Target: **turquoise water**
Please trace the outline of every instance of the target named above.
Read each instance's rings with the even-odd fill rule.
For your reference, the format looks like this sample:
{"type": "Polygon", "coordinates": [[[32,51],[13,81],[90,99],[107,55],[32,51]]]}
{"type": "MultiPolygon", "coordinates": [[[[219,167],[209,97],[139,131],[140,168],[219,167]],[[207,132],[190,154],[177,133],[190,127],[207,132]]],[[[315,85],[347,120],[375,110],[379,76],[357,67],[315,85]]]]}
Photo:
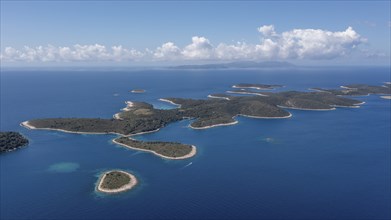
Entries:
{"type": "Polygon", "coordinates": [[[293,115],[291,119],[267,120],[238,117],[238,125],[199,130],[188,129],[189,119],[173,123],[155,133],[138,136],[137,139],[175,141],[197,145],[198,152],[194,158],[178,161],[164,160],[150,153],[136,151],[115,145],[111,141],[117,135],[82,135],[40,130],[28,130],[19,126],[20,122],[35,118],[58,117],[96,117],[109,118],[125,106],[124,102],[128,100],[149,102],[160,108],[173,108],[170,104],[158,101],[159,98],[172,97],[206,98],[207,94],[225,92],[233,84],[242,82],[280,84],[287,85],[281,90],[305,90],[310,87],[336,87],[343,84],[364,83],[377,85],[390,80],[389,68],[338,68],[314,69],[279,70],[173,71],[164,70],[146,71],[2,71],[1,76],[1,130],[12,130],[20,132],[30,139],[30,146],[13,152],[0,155],[1,170],[1,219],[51,218],[83,218],[87,219],[144,218],[213,218],[217,219],[260,218],[317,218],[358,219],[390,218],[391,193],[390,188],[390,139],[391,101],[382,99],[375,95],[355,98],[367,102],[359,109],[343,108],[324,112],[289,110],[293,115]],[[111,169],[120,169],[135,173],[140,183],[134,190],[118,195],[103,195],[95,192],[95,185],[101,173],[111,169]],[[135,94],[128,91],[134,88],[146,89],[147,93],[135,94]]]}

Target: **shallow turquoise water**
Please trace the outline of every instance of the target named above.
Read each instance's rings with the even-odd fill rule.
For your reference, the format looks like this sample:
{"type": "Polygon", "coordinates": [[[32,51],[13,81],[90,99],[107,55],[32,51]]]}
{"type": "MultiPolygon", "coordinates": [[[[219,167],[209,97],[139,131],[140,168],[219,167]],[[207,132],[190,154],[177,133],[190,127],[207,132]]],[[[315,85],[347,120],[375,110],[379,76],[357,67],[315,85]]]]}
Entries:
{"type": "Polygon", "coordinates": [[[10,71],[1,73],[1,130],[12,130],[20,132],[29,138],[30,146],[14,152],[0,155],[1,171],[1,218],[85,218],[89,219],[104,218],[195,218],[307,218],[390,218],[390,127],[391,102],[374,95],[356,98],[367,103],[359,109],[340,108],[324,112],[289,110],[293,115],[291,119],[267,120],[237,117],[239,124],[203,130],[193,130],[188,127],[190,120],[185,120],[171,124],[155,133],[138,136],[137,139],[150,140],[176,141],[196,145],[198,150],[196,157],[180,161],[171,161],[159,158],[149,153],[136,151],[115,145],[111,141],[117,135],[82,135],[40,130],[28,130],[19,126],[20,122],[34,118],[51,117],[97,117],[108,118],[119,111],[127,100],[146,101],[160,108],[172,108],[170,104],[159,102],[158,98],[175,97],[206,98],[207,94],[225,92],[232,84],[244,82],[280,84],[287,85],[281,90],[304,90],[310,87],[336,87],[343,84],[358,83],[379,84],[390,79],[389,68],[330,68],[266,71],[120,71],[101,71],[97,72],[79,71],[10,71]],[[141,183],[132,191],[119,195],[109,196],[95,192],[95,185],[100,173],[112,169],[121,169],[134,173],[141,183]],[[143,94],[128,93],[134,87],[148,90],[143,94]]]}

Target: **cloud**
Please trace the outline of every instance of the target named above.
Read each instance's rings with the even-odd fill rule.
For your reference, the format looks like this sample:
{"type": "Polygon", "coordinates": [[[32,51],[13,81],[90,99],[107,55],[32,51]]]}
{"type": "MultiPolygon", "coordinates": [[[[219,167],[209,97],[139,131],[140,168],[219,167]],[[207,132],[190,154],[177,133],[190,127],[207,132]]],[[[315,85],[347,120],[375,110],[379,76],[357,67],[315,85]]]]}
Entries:
{"type": "Polygon", "coordinates": [[[214,47],[210,44],[209,40],[204,37],[201,37],[195,36],[193,37],[192,38],[192,43],[188,45],[183,49],[182,53],[185,59],[202,59],[200,60],[208,59],[213,57],[213,53],[214,47]]]}
{"type": "Polygon", "coordinates": [[[262,35],[266,37],[270,37],[277,36],[277,35],[274,29],[274,25],[266,25],[262,26],[257,29],[262,35]]]}
{"type": "Polygon", "coordinates": [[[180,57],[181,56],[181,52],[180,48],[175,45],[175,44],[171,42],[168,42],[157,48],[153,54],[155,58],[161,59],[174,60],[180,57]]]}
{"type": "Polygon", "coordinates": [[[232,44],[220,43],[215,46],[205,37],[199,36],[192,37],[191,43],[181,48],[176,45],[172,42],[167,42],[153,50],[146,49],[143,51],[125,48],[121,45],[109,47],[100,44],[82,45],[77,44],[70,47],[56,47],[51,45],[34,47],[30,47],[26,46],[21,49],[16,49],[12,47],[6,47],[1,53],[1,60],[8,62],[16,61],[29,62],[87,62],[112,61],[116,62],[137,61],[166,61],[203,60],[218,61],[241,60],[293,60],[297,59],[310,60],[318,60],[333,59],[347,56],[355,51],[360,54],[358,47],[368,41],[360,36],[351,26],[344,30],[335,32],[319,29],[294,29],[279,33],[277,33],[273,25],[264,25],[256,29],[261,34],[259,43],[251,44],[243,42],[239,42],[232,44]]]}

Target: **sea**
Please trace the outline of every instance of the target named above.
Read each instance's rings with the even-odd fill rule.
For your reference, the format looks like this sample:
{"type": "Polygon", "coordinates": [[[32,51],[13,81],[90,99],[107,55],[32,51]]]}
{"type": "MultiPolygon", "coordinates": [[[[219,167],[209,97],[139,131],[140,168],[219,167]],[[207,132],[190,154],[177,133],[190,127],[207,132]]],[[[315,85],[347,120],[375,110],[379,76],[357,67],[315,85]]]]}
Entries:
{"type": "Polygon", "coordinates": [[[110,118],[125,106],[125,101],[144,101],[163,109],[176,108],[172,104],[160,102],[159,98],[175,97],[205,99],[212,93],[223,93],[237,83],[281,84],[286,86],[274,92],[292,90],[307,91],[310,87],[337,88],[342,85],[357,83],[380,85],[390,80],[390,67],[307,67],[303,68],[246,70],[242,69],[218,70],[140,69],[54,69],[50,70],[6,69],[1,71],[1,131],[18,131],[30,140],[28,147],[0,155],[0,215],[1,219],[322,219],[391,219],[390,158],[391,100],[382,99],[379,95],[352,97],[366,103],[359,108],[338,108],[333,111],[316,111],[288,110],[293,116],[288,119],[260,119],[237,117],[239,124],[200,130],[195,130],[188,127],[192,120],[185,120],[170,124],[157,132],[136,136],[140,140],[173,141],[195,145],[198,151],[196,157],[176,161],[164,159],[150,153],[124,148],[111,142],[117,135],[97,135],[75,134],[44,130],[29,130],[20,126],[21,122],[31,119],[61,117],[77,117],[110,118]],[[114,169],[119,169],[133,173],[140,182],[133,190],[115,195],[109,195],[96,192],[95,187],[101,173],[114,169]],[[140,94],[130,93],[131,89],[146,89],[145,93],[140,94]]]}

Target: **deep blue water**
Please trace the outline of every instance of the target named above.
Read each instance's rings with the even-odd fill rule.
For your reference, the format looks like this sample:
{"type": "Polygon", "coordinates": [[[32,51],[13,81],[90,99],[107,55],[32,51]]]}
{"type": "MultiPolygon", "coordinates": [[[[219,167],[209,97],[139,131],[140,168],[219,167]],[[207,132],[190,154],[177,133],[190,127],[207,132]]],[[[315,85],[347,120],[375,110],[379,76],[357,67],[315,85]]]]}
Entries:
{"type": "Polygon", "coordinates": [[[24,219],[28,218],[53,219],[82,218],[86,219],[145,218],[195,218],[239,219],[250,218],[308,218],[367,219],[390,218],[391,195],[390,188],[390,126],[391,102],[374,95],[356,98],[367,103],[359,109],[339,108],[335,111],[324,112],[289,110],[293,115],[291,119],[267,120],[238,117],[239,124],[203,130],[193,130],[187,127],[190,121],[186,120],[171,124],[158,132],[140,136],[139,139],[175,141],[196,145],[198,150],[196,157],[180,161],[167,161],[151,154],[123,148],[110,142],[116,135],[86,135],[70,134],[53,131],[28,130],[19,126],[20,122],[35,118],[58,117],[96,117],[109,118],[123,107],[126,100],[145,101],[161,108],[170,108],[169,104],[159,102],[158,98],[173,97],[206,98],[207,94],[227,91],[232,84],[243,82],[285,84],[284,90],[305,90],[310,87],[336,87],[343,84],[364,83],[377,85],[390,80],[390,68],[314,68],[310,69],[280,70],[170,71],[166,70],[108,71],[2,71],[1,76],[1,131],[12,130],[20,132],[29,138],[30,146],[0,156],[1,170],[1,219],[24,219]],[[131,171],[138,177],[140,184],[133,190],[119,195],[109,196],[96,193],[94,189],[100,173],[112,169],[121,169],[131,171]],[[147,89],[145,94],[133,94],[128,91],[135,88],[147,89]]]}

